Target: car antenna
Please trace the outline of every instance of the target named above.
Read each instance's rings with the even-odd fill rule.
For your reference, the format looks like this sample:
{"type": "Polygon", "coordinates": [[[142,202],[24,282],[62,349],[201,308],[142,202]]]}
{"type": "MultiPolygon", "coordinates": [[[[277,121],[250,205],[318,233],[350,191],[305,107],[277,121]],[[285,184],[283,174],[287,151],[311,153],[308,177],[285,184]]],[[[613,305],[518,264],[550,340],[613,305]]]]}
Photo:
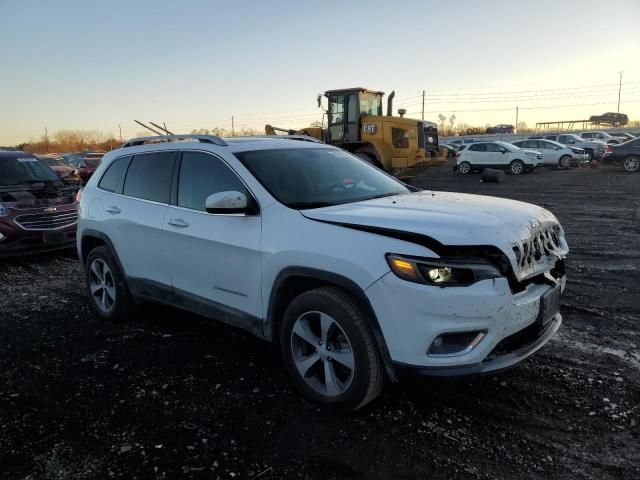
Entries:
{"type": "Polygon", "coordinates": [[[139,121],[134,119],[134,121],[143,127],[159,136],[163,136],[164,134],[157,131],[143,123],[139,121]]]}
{"type": "Polygon", "coordinates": [[[159,129],[165,132],[166,132],[167,135],[173,135],[173,133],[169,131],[166,127],[166,124],[163,122],[164,127],[161,126],[151,121],[149,121],[150,124],[159,129]]]}

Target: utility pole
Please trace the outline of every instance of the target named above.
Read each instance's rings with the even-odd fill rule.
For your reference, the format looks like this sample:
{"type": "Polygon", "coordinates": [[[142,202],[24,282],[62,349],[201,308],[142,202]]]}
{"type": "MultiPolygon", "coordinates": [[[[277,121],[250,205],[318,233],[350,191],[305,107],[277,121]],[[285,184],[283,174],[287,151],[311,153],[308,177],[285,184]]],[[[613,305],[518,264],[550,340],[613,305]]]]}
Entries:
{"type": "Polygon", "coordinates": [[[48,130],[46,126],[45,127],[45,135],[44,140],[45,138],[46,153],[49,153],[49,145],[48,130]]]}
{"type": "Polygon", "coordinates": [[[424,116],[425,102],[425,90],[423,90],[422,93],[422,118],[420,119],[424,120],[424,116]]]}
{"type": "Polygon", "coordinates": [[[119,134],[120,144],[122,144],[122,135],[121,124],[118,125],[119,129],[119,134]]]}
{"type": "Polygon", "coordinates": [[[231,119],[232,125],[232,137],[235,137],[234,122],[234,118],[233,115],[231,119]]]}
{"type": "Polygon", "coordinates": [[[618,104],[617,111],[619,114],[620,110],[620,105],[621,91],[621,87],[622,81],[623,71],[620,71],[619,74],[619,85],[618,100],[618,104]]]}
{"type": "Polygon", "coordinates": [[[517,133],[518,125],[519,108],[517,105],[516,110],[516,121],[515,126],[514,133],[517,133]]]}

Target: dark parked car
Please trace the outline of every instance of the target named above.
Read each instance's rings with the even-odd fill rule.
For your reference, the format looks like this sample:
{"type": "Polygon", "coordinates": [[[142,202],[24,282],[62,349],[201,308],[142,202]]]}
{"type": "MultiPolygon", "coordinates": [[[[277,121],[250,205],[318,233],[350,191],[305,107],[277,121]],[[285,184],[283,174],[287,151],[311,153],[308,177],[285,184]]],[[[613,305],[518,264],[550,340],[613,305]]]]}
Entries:
{"type": "Polygon", "coordinates": [[[598,125],[610,125],[615,127],[627,125],[629,121],[628,116],[625,114],[614,112],[608,112],[601,115],[594,115],[589,118],[589,122],[598,125]]]}
{"type": "Polygon", "coordinates": [[[514,132],[514,125],[501,124],[492,127],[488,127],[486,130],[486,134],[513,134],[514,132]]]}
{"type": "Polygon", "coordinates": [[[619,145],[607,145],[604,155],[602,160],[603,164],[610,164],[622,166],[628,172],[636,172],[640,171],[640,138],[623,143],[619,145]]]}
{"type": "Polygon", "coordinates": [[[63,160],[65,159],[58,155],[38,155],[39,159],[56,173],[61,180],[65,183],[75,185],[80,185],[81,179],[78,170],[63,160]]]}
{"type": "Polygon", "coordinates": [[[446,156],[447,159],[456,157],[457,148],[453,146],[446,144],[440,144],[440,148],[441,148],[447,151],[446,156]]]}
{"type": "Polygon", "coordinates": [[[100,164],[104,153],[98,152],[82,152],[84,153],[69,154],[64,158],[69,164],[78,169],[78,171],[83,183],[86,183],[96,170],[100,164]]]}
{"type": "Polygon", "coordinates": [[[0,151],[0,257],[4,257],[47,250],[75,247],[77,216],[76,187],[65,185],[55,173],[35,156],[25,152],[0,151]]]}

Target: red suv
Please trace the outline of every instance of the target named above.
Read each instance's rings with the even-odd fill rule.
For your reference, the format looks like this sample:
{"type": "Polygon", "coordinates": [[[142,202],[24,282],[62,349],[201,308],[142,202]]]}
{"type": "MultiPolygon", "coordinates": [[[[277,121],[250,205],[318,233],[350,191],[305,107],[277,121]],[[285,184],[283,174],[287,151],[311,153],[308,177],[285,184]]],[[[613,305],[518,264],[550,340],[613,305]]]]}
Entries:
{"type": "Polygon", "coordinates": [[[32,154],[14,151],[0,151],[0,258],[27,253],[73,247],[75,243],[77,216],[76,187],[65,185],[53,171],[32,154]]]}

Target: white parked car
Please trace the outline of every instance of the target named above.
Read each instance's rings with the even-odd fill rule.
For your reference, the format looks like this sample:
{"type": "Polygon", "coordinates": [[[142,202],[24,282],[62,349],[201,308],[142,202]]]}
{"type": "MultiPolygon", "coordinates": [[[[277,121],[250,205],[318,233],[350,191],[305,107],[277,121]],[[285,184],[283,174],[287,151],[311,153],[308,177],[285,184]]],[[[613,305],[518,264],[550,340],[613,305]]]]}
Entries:
{"type": "Polygon", "coordinates": [[[547,343],[560,326],[559,301],[565,286],[564,258],[569,251],[562,228],[553,213],[535,205],[493,197],[413,189],[344,150],[315,142],[272,137],[227,139],[210,136],[185,135],[134,139],[105,157],[81,194],[77,244],[85,275],[88,296],[98,316],[111,321],[130,318],[143,301],[161,302],[230,323],[278,345],[293,384],[311,401],[351,411],[374,399],[387,379],[395,381],[404,368],[428,375],[476,374],[500,370],[517,364],[547,343]]]}
{"type": "Polygon", "coordinates": [[[607,144],[619,144],[629,140],[623,136],[619,137],[611,135],[606,132],[596,131],[590,131],[588,132],[583,132],[579,135],[584,139],[589,140],[598,140],[603,142],[607,144]]]}
{"type": "Polygon", "coordinates": [[[490,142],[476,142],[471,144],[463,149],[459,150],[460,155],[457,159],[457,169],[461,174],[466,174],[486,168],[507,169],[514,175],[518,175],[542,165],[543,161],[542,154],[537,151],[518,148],[512,144],[500,141],[492,141],[490,142]]]}
{"type": "Polygon", "coordinates": [[[585,162],[589,160],[589,157],[583,149],[568,146],[555,141],[540,139],[534,140],[530,139],[513,142],[514,145],[520,148],[534,150],[540,152],[543,157],[543,166],[558,166],[564,168],[570,168],[572,159],[580,162],[585,162]]]}

